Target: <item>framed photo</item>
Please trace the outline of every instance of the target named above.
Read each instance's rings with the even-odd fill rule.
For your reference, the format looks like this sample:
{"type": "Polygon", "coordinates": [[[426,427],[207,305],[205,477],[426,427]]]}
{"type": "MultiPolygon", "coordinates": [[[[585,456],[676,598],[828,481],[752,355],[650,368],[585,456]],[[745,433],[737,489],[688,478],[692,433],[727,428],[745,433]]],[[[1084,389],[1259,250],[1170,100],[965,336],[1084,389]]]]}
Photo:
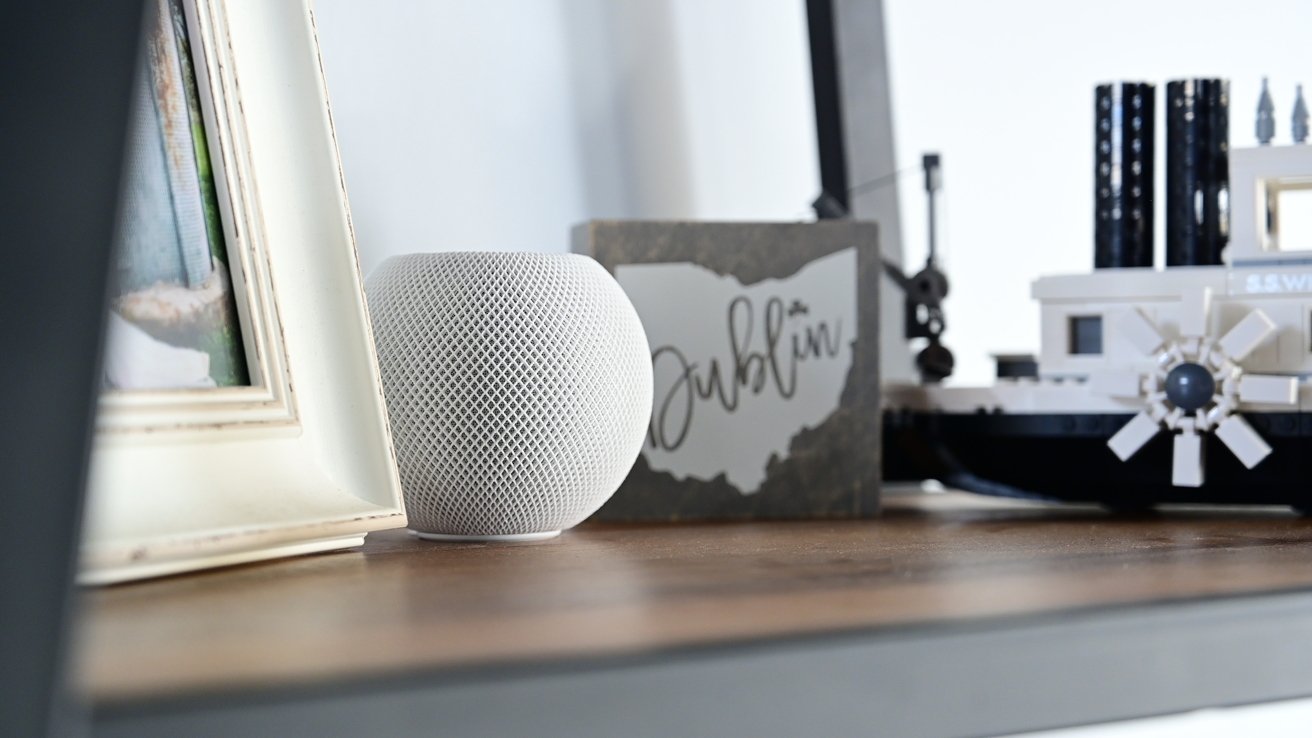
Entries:
{"type": "Polygon", "coordinates": [[[358,546],[367,531],[403,526],[405,521],[311,11],[303,3],[224,0],[147,0],[152,9],[132,103],[99,412],[84,534],[82,580],[107,583],[287,555],[358,546]]]}

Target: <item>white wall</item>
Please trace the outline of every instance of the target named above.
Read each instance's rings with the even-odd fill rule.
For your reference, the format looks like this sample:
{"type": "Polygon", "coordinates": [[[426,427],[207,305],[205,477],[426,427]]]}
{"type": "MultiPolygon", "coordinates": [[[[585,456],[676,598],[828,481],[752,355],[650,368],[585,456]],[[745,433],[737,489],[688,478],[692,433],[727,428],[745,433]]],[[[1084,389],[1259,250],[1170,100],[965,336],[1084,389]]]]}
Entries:
{"type": "Polygon", "coordinates": [[[388,255],[423,250],[484,249],[565,250],[571,225],[596,216],[727,219],[799,219],[819,189],[803,3],[798,0],[626,0],[450,0],[445,2],[318,0],[316,18],[363,265],[367,273],[388,255]]]}
{"type": "MultiPolygon", "coordinates": [[[[565,249],[571,225],[591,217],[804,219],[819,188],[803,2],[799,0],[385,0],[317,0],[317,20],[364,267],[369,271],[390,253],[449,249],[565,249]]],[[[926,149],[944,154],[945,209],[941,223],[946,266],[952,279],[946,340],[958,356],[958,382],[983,382],[992,375],[988,352],[1036,350],[1039,316],[1029,297],[1029,282],[1040,274],[1087,271],[1092,265],[1092,88],[1101,81],[1214,75],[1232,78],[1233,143],[1248,145],[1260,76],[1271,75],[1282,139],[1286,138],[1294,82],[1312,82],[1312,3],[1301,0],[1082,0],[886,0],[898,167],[915,167],[926,149]]],[[[924,217],[919,177],[903,178],[903,241],[912,267],[923,259],[924,217]]]]}
{"type": "Polygon", "coordinates": [[[359,2],[355,0],[320,0],[315,15],[361,257],[366,273],[390,254],[463,248],[552,249],[564,244],[563,226],[585,209],[579,180],[579,137],[569,90],[570,60],[565,42],[566,29],[559,5],[553,2],[359,2]]]}

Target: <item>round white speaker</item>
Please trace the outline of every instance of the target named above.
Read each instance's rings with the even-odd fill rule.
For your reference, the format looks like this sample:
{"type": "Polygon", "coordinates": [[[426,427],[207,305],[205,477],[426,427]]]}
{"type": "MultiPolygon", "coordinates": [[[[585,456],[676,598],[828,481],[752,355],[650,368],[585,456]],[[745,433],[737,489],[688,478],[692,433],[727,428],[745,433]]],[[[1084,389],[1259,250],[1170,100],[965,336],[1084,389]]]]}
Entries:
{"type": "Polygon", "coordinates": [[[550,537],[583,521],[611,497],[631,469],[644,441],[652,407],[653,380],[649,345],[636,311],[615,280],[592,258],[569,254],[454,252],[397,256],[384,261],[365,283],[410,528],[421,538],[529,540],[550,537]]]}

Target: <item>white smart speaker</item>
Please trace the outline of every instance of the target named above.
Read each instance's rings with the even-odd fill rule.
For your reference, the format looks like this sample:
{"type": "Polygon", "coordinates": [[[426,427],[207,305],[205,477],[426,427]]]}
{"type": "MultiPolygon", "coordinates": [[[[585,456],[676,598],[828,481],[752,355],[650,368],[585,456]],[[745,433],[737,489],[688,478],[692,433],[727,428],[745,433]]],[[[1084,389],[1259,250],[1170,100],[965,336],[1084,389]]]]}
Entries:
{"type": "Polygon", "coordinates": [[[591,257],[568,254],[456,252],[412,254],[387,259],[365,283],[410,528],[423,538],[525,540],[548,538],[586,519],[616,491],[641,451],[652,407],[653,380],[649,345],[636,311],[615,280],[591,257]]]}

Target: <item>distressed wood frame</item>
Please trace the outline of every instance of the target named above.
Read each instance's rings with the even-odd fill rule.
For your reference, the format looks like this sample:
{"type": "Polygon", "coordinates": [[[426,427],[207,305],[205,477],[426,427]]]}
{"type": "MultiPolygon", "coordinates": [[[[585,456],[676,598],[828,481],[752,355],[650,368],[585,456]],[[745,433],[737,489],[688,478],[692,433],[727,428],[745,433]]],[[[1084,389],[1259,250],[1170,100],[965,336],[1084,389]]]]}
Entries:
{"type": "Polygon", "coordinates": [[[367,531],[404,526],[405,520],[314,25],[309,4],[250,0],[191,0],[184,5],[228,242],[230,267],[253,386],[202,390],[105,393],[98,420],[84,539],[82,581],[108,583],[275,557],[359,545],[367,531]]]}

